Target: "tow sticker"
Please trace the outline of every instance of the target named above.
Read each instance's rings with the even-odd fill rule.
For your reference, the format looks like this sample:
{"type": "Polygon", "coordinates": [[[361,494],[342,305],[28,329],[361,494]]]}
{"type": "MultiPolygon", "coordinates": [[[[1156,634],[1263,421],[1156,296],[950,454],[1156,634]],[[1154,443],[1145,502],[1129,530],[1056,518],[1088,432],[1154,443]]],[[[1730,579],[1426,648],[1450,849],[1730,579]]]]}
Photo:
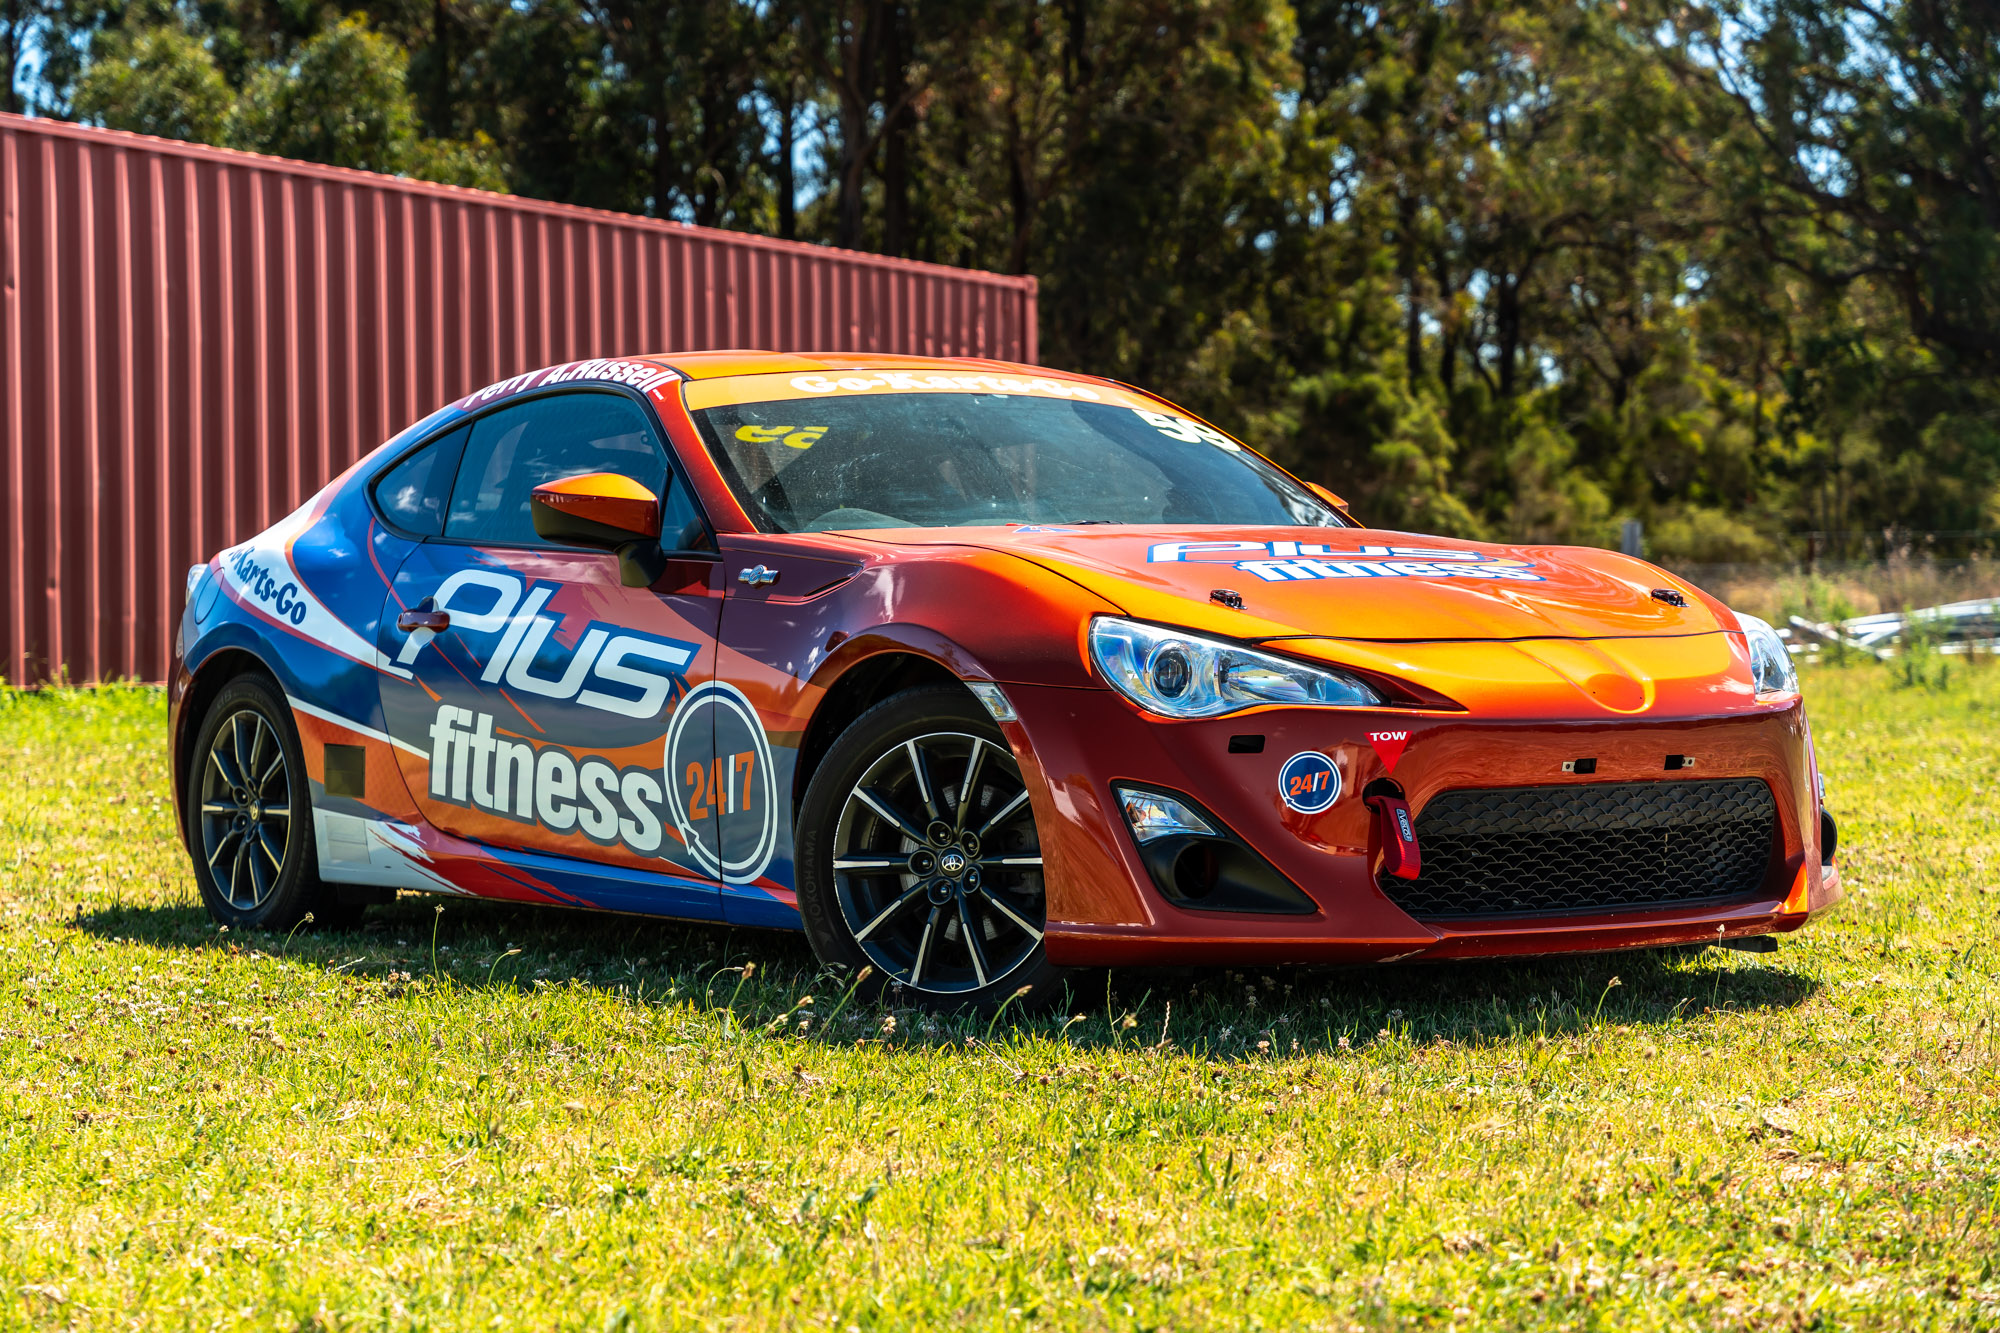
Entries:
{"type": "Polygon", "coordinates": [[[1314,814],[1325,811],[1340,797],[1342,781],[1338,768],[1327,755],[1313,750],[1293,755],[1281,768],[1279,782],[1280,794],[1286,806],[1299,813],[1314,814]]]}
{"type": "Polygon", "coordinates": [[[1382,761],[1387,772],[1392,773],[1409,740],[1410,733],[1406,730],[1391,731],[1372,731],[1368,733],[1370,743],[1382,761]]]}

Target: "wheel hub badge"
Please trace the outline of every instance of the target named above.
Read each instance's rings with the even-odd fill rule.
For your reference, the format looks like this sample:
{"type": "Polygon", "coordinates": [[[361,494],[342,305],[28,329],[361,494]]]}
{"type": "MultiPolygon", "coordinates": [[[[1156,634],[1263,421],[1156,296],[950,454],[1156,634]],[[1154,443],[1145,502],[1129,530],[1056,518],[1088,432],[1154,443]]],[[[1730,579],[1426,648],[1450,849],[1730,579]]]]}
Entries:
{"type": "Polygon", "coordinates": [[[944,852],[938,859],[938,865],[941,873],[954,878],[963,873],[967,864],[966,857],[959,851],[955,849],[944,852]]]}

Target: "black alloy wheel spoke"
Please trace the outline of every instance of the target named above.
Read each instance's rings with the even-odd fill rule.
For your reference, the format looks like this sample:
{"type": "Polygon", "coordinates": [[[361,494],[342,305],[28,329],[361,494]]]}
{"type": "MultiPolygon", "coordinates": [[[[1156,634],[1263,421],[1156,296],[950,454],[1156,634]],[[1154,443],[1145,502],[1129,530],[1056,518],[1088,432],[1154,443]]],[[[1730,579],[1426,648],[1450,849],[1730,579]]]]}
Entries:
{"type": "Polygon", "coordinates": [[[928,820],[936,822],[942,819],[934,788],[920,750],[915,741],[911,740],[905,743],[918,793],[923,804],[928,820]]]}
{"type": "Polygon", "coordinates": [[[918,944],[915,959],[911,967],[910,980],[912,985],[920,984],[923,971],[929,958],[930,951],[943,910],[942,906],[933,906],[918,944]]]}
{"type": "Polygon", "coordinates": [[[965,776],[960,789],[958,806],[954,822],[953,833],[958,834],[963,832],[979,787],[978,783],[986,744],[976,736],[973,740],[973,747],[967,761],[965,776]]]}
{"type": "Polygon", "coordinates": [[[231,864],[228,892],[228,899],[232,905],[237,905],[239,886],[244,875],[244,868],[246,863],[247,841],[239,839],[231,864]]]}
{"type": "Polygon", "coordinates": [[[855,932],[856,941],[864,940],[890,919],[909,905],[926,896],[931,882],[924,881],[909,889],[886,907],[874,918],[855,932]]]}
{"type": "Polygon", "coordinates": [[[981,988],[989,983],[988,969],[984,952],[979,936],[979,931],[973,920],[969,898],[962,894],[956,898],[961,929],[978,984],[981,988]]]}
{"type": "Polygon", "coordinates": [[[981,893],[999,912],[1003,916],[1007,918],[1019,929],[1037,941],[1042,938],[1043,932],[1041,928],[1034,925],[1001,898],[996,895],[990,887],[982,887],[981,893]]]}
{"type": "Polygon", "coordinates": [[[1010,752],[987,739],[961,732],[941,732],[900,741],[884,750],[853,785],[836,827],[831,859],[837,904],[850,935],[874,968],[893,982],[932,994],[976,992],[998,984],[1035,956],[1043,939],[1042,861],[1027,791],[1010,752]],[[954,784],[938,782],[941,773],[965,776],[954,784]],[[929,817],[927,828],[914,817],[919,810],[929,817]]]}
{"type": "Polygon", "coordinates": [[[926,834],[899,812],[872,792],[858,787],[854,796],[861,801],[905,836],[921,845],[927,841],[926,834]]]}
{"type": "Polygon", "coordinates": [[[225,832],[215,845],[208,859],[207,865],[213,869],[221,859],[225,851],[230,850],[232,842],[242,837],[240,831],[232,829],[225,832]]]}
{"type": "Polygon", "coordinates": [[[239,713],[235,718],[238,765],[239,770],[245,777],[246,783],[262,769],[259,760],[262,752],[263,732],[262,722],[253,715],[251,721],[248,756],[244,757],[241,722],[243,715],[239,713]]]}
{"type": "Polygon", "coordinates": [[[911,858],[907,855],[850,855],[836,858],[834,862],[834,870],[852,874],[873,875],[905,873],[909,871],[911,858]]]}
{"type": "Polygon", "coordinates": [[[1008,819],[1022,806],[1028,801],[1028,791],[1024,788],[992,815],[977,832],[979,837],[983,839],[1008,819]]]}

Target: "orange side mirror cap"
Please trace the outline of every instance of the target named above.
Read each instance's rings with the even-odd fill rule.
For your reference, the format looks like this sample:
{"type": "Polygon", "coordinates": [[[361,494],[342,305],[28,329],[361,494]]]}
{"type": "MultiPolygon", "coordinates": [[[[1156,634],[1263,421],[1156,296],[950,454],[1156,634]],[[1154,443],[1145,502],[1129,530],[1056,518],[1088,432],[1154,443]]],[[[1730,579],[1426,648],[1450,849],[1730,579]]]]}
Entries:
{"type": "Polygon", "coordinates": [[[1344,515],[1348,514],[1348,504],[1343,498],[1322,485],[1308,482],[1308,487],[1320,498],[1344,515]]]}
{"type": "Polygon", "coordinates": [[[530,508],[536,533],[547,541],[612,550],[634,540],[658,539],[660,528],[660,499],[641,483],[614,473],[591,473],[548,482],[534,488],[530,508]]]}

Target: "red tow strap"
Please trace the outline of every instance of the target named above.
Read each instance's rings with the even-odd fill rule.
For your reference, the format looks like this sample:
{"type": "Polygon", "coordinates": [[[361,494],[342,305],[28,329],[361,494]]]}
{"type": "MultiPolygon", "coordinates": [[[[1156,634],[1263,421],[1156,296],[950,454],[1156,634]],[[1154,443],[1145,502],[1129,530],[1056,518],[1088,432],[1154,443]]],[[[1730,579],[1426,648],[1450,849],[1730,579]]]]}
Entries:
{"type": "Polygon", "coordinates": [[[1402,798],[1377,795],[1367,798],[1367,804],[1376,811],[1380,828],[1380,839],[1384,854],[1384,868],[1393,876],[1405,879],[1417,879],[1421,873],[1421,854],[1408,804],[1402,798]]]}

